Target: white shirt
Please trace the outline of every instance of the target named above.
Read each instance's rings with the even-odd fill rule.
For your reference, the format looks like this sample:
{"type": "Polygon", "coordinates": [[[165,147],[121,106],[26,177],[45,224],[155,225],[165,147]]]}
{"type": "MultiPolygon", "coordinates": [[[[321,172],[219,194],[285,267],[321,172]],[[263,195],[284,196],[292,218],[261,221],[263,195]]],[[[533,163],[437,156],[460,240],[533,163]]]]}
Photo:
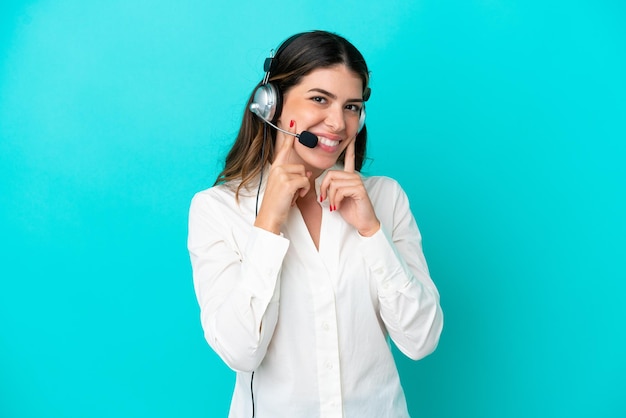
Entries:
{"type": "MultiPolygon", "coordinates": [[[[297,206],[293,206],[279,236],[255,226],[256,188],[240,193],[239,205],[235,200],[234,191],[224,184],[195,194],[190,207],[188,244],[193,270],[194,285],[201,312],[201,321],[208,343],[237,375],[229,418],[252,418],[251,371],[256,418],[307,417],[401,418],[409,416],[403,391],[389,345],[389,336],[404,354],[413,359],[423,358],[436,348],[443,325],[443,316],[436,287],[430,277],[421,246],[421,236],[410,210],[407,197],[397,182],[385,177],[370,177],[363,180],[382,228],[371,237],[363,237],[336,212],[330,212],[327,201],[319,204],[323,207],[319,247],[317,251],[297,206]]],[[[317,196],[323,175],[316,180],[317,196]]]]}

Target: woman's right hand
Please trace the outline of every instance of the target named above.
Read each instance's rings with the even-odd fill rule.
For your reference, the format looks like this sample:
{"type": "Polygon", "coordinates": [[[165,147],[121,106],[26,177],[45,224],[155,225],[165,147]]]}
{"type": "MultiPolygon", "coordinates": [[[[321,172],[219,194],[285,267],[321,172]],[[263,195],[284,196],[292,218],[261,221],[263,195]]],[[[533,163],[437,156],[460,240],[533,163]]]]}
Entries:
{"type": "MultiPolygon", "coordinates": [[[[270,169],[262,203],[255,221],[254,225],[279,235],[282,224],[286,221],[290,209],[295,203],[297,198],[305,196],[311,187],[310,180],[311,172],[307,172],[303,164],[290,164],[291,156],[294,151],[295,136],[283,134],[278,132],[277,146],[280,138],[282,143],[279,148],[270,169]]],[[[290,132],[295,132],[295,122],[291,121],[290,132]]]]}

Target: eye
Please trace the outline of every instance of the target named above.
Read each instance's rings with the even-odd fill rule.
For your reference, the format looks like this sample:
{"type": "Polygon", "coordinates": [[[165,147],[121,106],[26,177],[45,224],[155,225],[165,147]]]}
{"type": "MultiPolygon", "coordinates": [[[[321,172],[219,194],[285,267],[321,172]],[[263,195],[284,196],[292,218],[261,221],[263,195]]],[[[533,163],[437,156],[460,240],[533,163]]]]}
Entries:
{"type": "Polygon", "coordinates": [[[327,99],[321,96],[315,96],[311,98],[311,100],[318,103],[323,104],[327,103],[327,99]]]}
{"type": "Polygon", "coordinates": [[[354,104],[348,104],[347,106],[346,104],[346,109],[356,113],[360,113],[361,109],[361,106],[354,104]]]}

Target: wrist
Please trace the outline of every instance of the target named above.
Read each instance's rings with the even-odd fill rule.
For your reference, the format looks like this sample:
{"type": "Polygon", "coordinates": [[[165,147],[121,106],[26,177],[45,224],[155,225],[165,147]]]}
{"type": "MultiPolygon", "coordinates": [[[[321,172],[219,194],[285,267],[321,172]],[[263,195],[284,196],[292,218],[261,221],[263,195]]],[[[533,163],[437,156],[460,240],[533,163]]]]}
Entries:
{"type": "Polygon", "coordinates": [[[370,237],[372,236],[380,230],[380,222],[376,220],[376,223],[370,227],[368,228],[363,229],[359,229],[357,230],[360,235],[364,237],[370,237]]]}
{"type": "Polygon", "coordinates": [[[254,226],[275,234],[278,235],[280,234],[280,223],[273,221],[270,219],[266,219],[260,215],[255,219],[254,226]]]}

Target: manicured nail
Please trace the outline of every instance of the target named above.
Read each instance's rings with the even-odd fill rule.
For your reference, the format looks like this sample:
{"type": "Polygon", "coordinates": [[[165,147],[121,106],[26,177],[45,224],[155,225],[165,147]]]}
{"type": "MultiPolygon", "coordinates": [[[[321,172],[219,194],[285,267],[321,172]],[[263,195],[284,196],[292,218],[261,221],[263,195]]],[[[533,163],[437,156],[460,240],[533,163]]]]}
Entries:
{"type": "Polygon", "coordinates": [[[323,202],[323,197],[321,194],[319,198],[320,203],[323,202]]]}
{"type": "Polygon", "coordinates": [[[296,121],[292,120],[290,122],[290,128],[292,128],[294,126],[295,122],[296,121]]]}

